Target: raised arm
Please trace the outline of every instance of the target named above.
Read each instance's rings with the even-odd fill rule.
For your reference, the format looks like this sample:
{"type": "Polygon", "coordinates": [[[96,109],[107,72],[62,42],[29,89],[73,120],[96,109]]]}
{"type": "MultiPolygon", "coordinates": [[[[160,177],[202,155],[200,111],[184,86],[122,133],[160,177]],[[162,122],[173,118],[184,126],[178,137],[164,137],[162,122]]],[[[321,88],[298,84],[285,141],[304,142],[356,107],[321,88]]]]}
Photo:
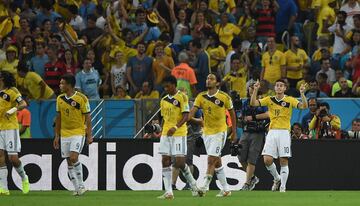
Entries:
{"type": "Polygon", "coordinates": [[[299,109],[304,109],[308,108],[307,98],[306,97],[304,93],[305,93],[306,88],[306,84],[303,84],[301,85],[299,90],[300,90],[301,97],[301,101],[298,106],[299,109]]]}
{"type": "Polygon", "coordinates": [[[260,87],[260,83],[257,79],[257,81],[254,85],[254,90],[251,96],[250,103],[251,106],[260,106],[259,100],[257,99],[258,93],[258,91],[260,87]]]}

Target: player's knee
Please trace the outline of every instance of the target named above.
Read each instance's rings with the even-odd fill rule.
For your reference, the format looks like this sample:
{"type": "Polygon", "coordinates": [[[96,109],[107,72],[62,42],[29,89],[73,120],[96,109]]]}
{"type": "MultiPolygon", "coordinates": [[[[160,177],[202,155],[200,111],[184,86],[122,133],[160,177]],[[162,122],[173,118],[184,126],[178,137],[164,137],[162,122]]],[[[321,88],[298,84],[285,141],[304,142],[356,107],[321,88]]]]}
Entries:
{"type": "Polygon", "coordinates": [[[69,163],[70,161],[71,165],[76,164],[74,163],[78,162],[78,156],[72,155],[69,157],[69,163]]]}
{"type": "Polygon", "coordinates": [[[169,167],[171,164],[171,159],[169,158],[164,158],[163,157],[162,162],[163,167],[169,167]]]}
{"type": "Polygon", "coordinates": [[[283,166],[287,166],[288,164],[288,158],[280,158],[280,165],[283,166]]]}
{"type": "Polygon", "coordinates": [[[273,159],[270,157],[266,157],[265,155],[264,159],[264,163],[266,166],[270,166],[273,162],[273,159]]]}
{"type": "Polygon", "coordinates": [[[216,157],[210,156],[208,158],[208,165],[214,166],[217,165],[218,160],[217,159],[216,157]]]}
{"type": "Polygon", "coordinates": [[[15,167],[21,166],[20,165],[20,161],[18,157],[19,156],[13,155],[9,155],[9,160],[11,164],[15,167]]]}

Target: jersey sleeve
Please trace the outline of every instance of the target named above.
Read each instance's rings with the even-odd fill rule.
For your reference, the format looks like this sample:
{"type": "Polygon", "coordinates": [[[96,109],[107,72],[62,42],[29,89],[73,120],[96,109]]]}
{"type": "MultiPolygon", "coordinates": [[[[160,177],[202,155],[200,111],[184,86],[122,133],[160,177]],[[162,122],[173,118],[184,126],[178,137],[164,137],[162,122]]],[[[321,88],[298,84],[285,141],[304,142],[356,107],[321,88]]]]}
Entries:
{"type": "Polygon", "coordinates": [[[181,107],[181,113],[185,113],[189,112],[190,108],[189,110],[189,106],[188,97],[186,95],[182,95],[182,100],[180,101],[182,101],[180,105],[181,107]]]}
{"type": "Polygon", "coordinates": [[[285,53],[281,53],[280,58],[280,65],[282,66],[286,65],[286,58],[284,54],[285,53]]]}
{"type": "Polygon", "coordinates": [[[293,108],[298,108],[298,106],[300,102],[295,98],[291,98],[291,104],[293,108]]]}
{"type": "Polygon", "coordinates": [[[60,112],[60,104],[59,103],[60,97],[57,97],[56,104],[56,112],[60,112]]]}
{"type": "Polygon", "coordinates": [[[194,103],[194,107],[201,108],[201,97],[199,94],[195,99],[194,103]]]}
{"type": "Polygon", "coordinates": [[[270,97],[268,96],[264,98],[258,100],[260,104],[260,106],[268,106],[269,104],[270,97]]]}
{"type": "Polygon", "coordinates": [[[14,94],[11,95],[12,99],[12,101],[14,101],[19,104],[22,100],[23,101],[22,95],[20,93],[17,89],[16,89],[12,90],[12,92],[14,94]]]}
{"type": "Polygon", "coordinates": [[[229,110],[233,109],[233,105],[232,100],[230,96],[226,95],[225,106],[226,109],[229,110]]]}
{"type": "Polygon", "coordinates": [[[87,114],[90,113],[90,106],[89,102],[87,98],[84,98],[83,102],[84,101],[82,105],[81,106],[81,111],[83,114],[87,114]]]}

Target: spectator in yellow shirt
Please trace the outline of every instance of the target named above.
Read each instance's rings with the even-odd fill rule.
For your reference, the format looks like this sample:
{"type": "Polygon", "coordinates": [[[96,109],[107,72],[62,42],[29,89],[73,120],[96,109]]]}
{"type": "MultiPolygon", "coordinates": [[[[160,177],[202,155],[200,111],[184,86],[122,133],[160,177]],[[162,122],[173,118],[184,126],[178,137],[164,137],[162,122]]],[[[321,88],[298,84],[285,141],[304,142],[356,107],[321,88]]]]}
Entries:
{"type": "Polygon", "coordinates": [[[304,70],[304,67],[308,65],[308,57],[306,53],[303,49],[300,49],[300,42],[298,37],[296,36],[292,36],[291,39],[291,48],[287,51],[285,52],[286,62],[287,78],[289,82],[291,88],[295,88],[297,84],[297,82],[301,80],[303,76],[301,75],[303,74],[302,70],[304,70]]]}
{"type": "Polygon", "coordinates": [[[159,97],[160,96],[158,91],[154,90],[150,82],[146,81],[142,84],[142,86],[141,91],[136,94],[135,99],[158,99],[159,97]]]}
{"type": "Polygon", "coordinates": [[[18,61],[19,63],[18,56],[18,50],[15,46],[11,45],[6,50],[6,59],[0,62],[0,71],[7,71],[13,74],[14,75],[16,75],[17,71],[18,61]]]}
{"type": "Polygon", "coordinates": [[[219,39],[221,43],[223,43],[226,47],[227,50],[229,46],[230,47],[232,39],[237,35],[239,34],[241,30],[240,29],[237,25],[234,24],[229,22],[228,14],[226,13],[222,13],[221,16],[221,21],[220,23],[215,25],[215,32],[219,35],[219,39]]]}
{"type": "Polygon", "coordinates": [[[18,68],[17,73],[18,71],[18,76],[16,81],[17,83],[17,87],[22,94],[27,95],[28,100],[29,99],[39,100],[48,99],[52,99],[56,97],[53,90],[50,88],[38,74],[34,72],[30,72],[28,67],[25,62],[20,62],[18,68]]]}
{"type": "Polygon", "coordinates": [[[128,100],[132,98],[127,94],[126,89],[122,86],[120,85],[116,87],[115,92],[112,98],[112,99],[121,100],[128,100]]]}
{"type": "Polygon", "coordinates": [[[336,15],[334,9],[328,5],[331,4],[333,7],[333,2],[334,4],[335,0],[323,0],[323,3],[319,11],[319,13],[317,17],[317,22],[319,26],[317,33],[318,37],[323,36],[330,37],[330,32],[328,31],[328,27],[330,27],[335,21],[336,15]]]}
{"type": "Polygon", "coordinates": [[[209,44],[206,50],[210,57],[210,61],[211,71],[216,73],[217,72],[220,65],[224,62],[226,57],[226,53],[224,47],[220,44],[219,37],[216,33],[212,32],[209,35],[208,33],[209,44]]]}
{"type": "Polygon", "coordinates": [[[235,14],[236,10],[236,4],[234,0],[210,0],[209,3],[209,9],[210,9],[216,13],[229,12],[227,13],[235,14]]]}
{"type": "Polygon", "coordinates": [[[154,48],[155,58],[152,65],[152,69],[154,77],[154,81],[155,89],[159,91],[163,91],[162,82],[165,76],[171,75],[171,71],[175,66],[173,59],[165,54],[165,49],[164,51],[165,46],[163,43],[159,42],[157,43],[156,43],[154,48]]]}
{"type": "Polygon", "coordinates": [[[268,37],[267,41],[268,51],[263,54],[262,57],[262,66],[261,77],[260,75],[261,80],[266,79],[270,84],[274,84],[276,80],[287,77],[286,76],[286,59],[284,54],[280,51],[276,49],[275,37],[268,37]]]}
{"type": "Polygon", "coordinates": [[[247,80],[248,72],[246,65],[242,62],[240,56],[236,54],[234,54],[231,58],[231,69],[230,73],[226,75],[223,79],[224,82],[228,83],[229,87],[228,87],[231,91],[235,91],[239,94],[241,98],[245,98],[247,97],[246,84],[247,80]]]}

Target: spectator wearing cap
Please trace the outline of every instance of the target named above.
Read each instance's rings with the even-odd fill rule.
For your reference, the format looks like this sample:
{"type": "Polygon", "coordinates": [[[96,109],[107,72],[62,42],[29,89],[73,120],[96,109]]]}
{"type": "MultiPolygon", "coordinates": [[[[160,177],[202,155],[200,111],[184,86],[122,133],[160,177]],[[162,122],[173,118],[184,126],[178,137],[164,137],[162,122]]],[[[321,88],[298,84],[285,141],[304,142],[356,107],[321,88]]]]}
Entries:
{"type": "Polygon", "coordinates": [[[65,67],[62,61],[59,60],[57,56],[57,49],[54,45],[50,45],[47,50],[47,54],[49,58],[49,61],[45,64],[44,69],[45,67],[44,76],[44,80],[47,85],[54,91],[56,95],[59,95],[61,91],[59,87],[60,83],[61,76],[66,73],[65,67]]]}
{"type": "Polygon", "coordinates": [[[96,26],[96,21],[97,19],[95,15],[88,15],[87,20],[87,25],[86,29],[83,29],[80,33],[80,37],[84,35],[87,37],[89,42],[92,42],[103,33],[103,30],[97,27],[96,26]]]}
{"type": "MultiPolygon", "coordinates": [[[[82,2],[79,9],[79,15],[83,18],[84,22],[87,22],[88,18],[89,15],[93,15],[95,13],[96,5],[92,2],[89,0],[82,0],[82,2]]],[[[95,21],[96,23],[96,20],[95,21]]]]}
{"type": "Polygon", "coordinates": [[[315,79],[313,79],[309,81],[309,89],[305,92],[305,96],[308,98],[321,98],[328,97],[324,92],[320,91],[318,83],[319,82],[315,79]]]}
{"type": "Polygon", "coordinates": [[[6,49],[6,59],[0,62],[0,71],[7,71],[13,74],[14,75],[16,75],[17,71],[18,61],[19,63],[18,56],[18,49],[13,44],[6,49]]]}
{"type": "Polygon", "coordinates": [[[41,76],[39,77],[44,77],[45,68],[45,64],[49,61],[48,55],[45,52],[45,45],[42,41],[42,43],[36,43],[35,50],[35,55],[30,61],[30,70],[35,72],[41,76]]]}
{"type": "Polygon", "coordinates": [[[157,26],[159,23],[159,19],[156,13],[154,12],[152,12],[146,16],[147,28],[148,28],[147,33],[144,38],[145,43],[158,40],[161,34],[161,32],[158,26],[157,26]]]}
{"type": "Polygon", "coordinates": [[[86,95],[89,99],[93,99],[96,100],[100,99],[99,92],[99,87],[101,84],[101,80],[98,72],[93,67],[90,59],[86,58],[83,63],[83,67],[81,71],[76,74],[76,83],[75,88],[79,90],[86,95]]]}
{"type": "Polygon", "coordinates": [[[137,45],[137,55],[133,57],[130,58],[127,64],[127,80],[130,85],[129,92],[130,96],[134,97],[140,90],[140,89],[145,81],[151,81],[153,77],[152,74],[152,69],[153,59],[149,57],[145,54],[146,46],[147,45],[143,42],[139,42],[137,45]]]}
{"type": "Polygon", "coordinates": [[[328,58],[322,58],[320,61],[320,71],[317,72],[316,77],[318,80],[319,78],[319,74],[321,73],[325,73],[328,77],[327,83],[330,83],[328,84],[333,85],[336,81],[335,72],[331,67],[330,59],[328,58]]]}
{"type": "Polygon", "coordinates": [[[30,71],[29,71],[28,67],[25,62],[20,62],[18,68],[18,78],[16,78],[17,86],[20,92],[29,99],[32,100],[39,100],[52,99],[56,97],[56,96],[53,91],[37,73],[30,71]]]}
{"type": "Polygon", "coordinates": [[[263,79],[267,80],[270,84],[274,84],[276,80],[280,79],[281,78],[286,78],[286,58],[284,54],[280,51],[276,49],[275,37],[268,37],[267,39],[267,43],[268,51],[263,54],[262,57],[262,69],[260,78],[263,79]]]}
{"type": "Polygon", "coordinates": [[[193,69],[189,65],[189,58],[186,52],[181,52],[178,56],[178,60],[180,64],[173,68],[171,72],[171,75],[175,77],[177,80],[177,88],[182,91],[185,91],[188,96],[190,99],[196,95],[197,94],[195,85],[197,84],[197,81],[195,73],[193,69]]]}
{"type": "Polygon", "coordinates": [[[309,124],[316,113],[318,106],[318,102],[316,98],[312,97],[308,99],[309,112],[302,117],[302,119],[301,123],[304,133],[307,134],[309,133],[309,124]]]}
{"type": "Polygon", "coordinates": [[[210,58],[207,52],[202,49],[202,45],[201,44],[200,39],[195,39],[189,42],[190,50],[196,57],[196,61],[193,68],[195,68],[196,78],[197,76],[198,83],[196,86],[197,92],[201,92],[206,90],[206,80],[208,75],[211,71],[210,64],[210,58]]]}
{"type": "Polygon", "coordinates": [[[352,92],[352,88],[349,87],[348,84],[347,80],[343,77],[341,77],[338,81],[338,82],[340,86],[341,90],[336,92],[334,95],[334,97],[349,97],[347,98],[355,97],[355,96],[352,92]]]}

